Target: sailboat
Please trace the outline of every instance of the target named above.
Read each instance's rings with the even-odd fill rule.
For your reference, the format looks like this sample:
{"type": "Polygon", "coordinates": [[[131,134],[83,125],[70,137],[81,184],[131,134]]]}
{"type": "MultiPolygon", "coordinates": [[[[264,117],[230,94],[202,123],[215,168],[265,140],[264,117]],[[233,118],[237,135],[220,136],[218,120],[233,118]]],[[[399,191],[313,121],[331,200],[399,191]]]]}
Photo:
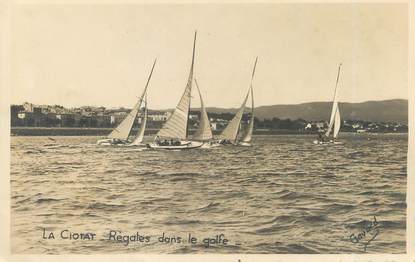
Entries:
{"type": "Polygon", "coordinates": [[[251,83],[248,91],[240,107],[233,118],[219,136],[219,144],[247,145],[251,145],[250,144],[252,137],[253,128],[254,120],[253,122],[254,117],[253,110],[254,110],[253,97],[253,88],[252,84],[258,57],[257,57],[254,65],[253,72],[251,78],[251,83]],[[243,133],[242,141],[238,142],[238,137],[243,114],[245,110],[246,104],[249,94],[251,94],[252,104],[251,114],[251,118],[246,130],[244,135],[243,133]]]}
{"type": "MultiPolygon", "coordinates": [[[[128,139],[132,131],[133,125],[136,120],[139,113],[145,97],[146,97],[147,93],[148,86],[157,60],[156,58],[153,65],[143,92],[141,96],[136,103],[133,108],[129,113],[117,127],[104,139],[98,140],[97,143],[99,145],[125,145],[131,143],[128,139]]],[[[139,139],[141,132],[144,136],[145,127],[145,123],[143,126],[143,121],[146,122],[147,114],[147,106],[145,106],[144,115],[146,116],[142,119],[142,123],[141,125],[134,143],[138,143],[137,137],[139,139]]]]}
{"type": "Polygon", "coordinates": [[[189,115],[191,98],[191,94],[193,79],[193,73],[195,53],[196,35],[196,31],[194,37],[192,61],[188,79],[186,87],[182,96],[174,111],[163,126],[157,133],[153,143],[148,144],[149,148],[155,149],[176,150],[197,148],[203,145],[203,142],[199,141],[195,141],[189,140],[188,129],[189,115]]]}
{"type": "Polygon", "coordinates": [[[256,66],[258,57],[257,56],[255,63],[251,80],[250,90],[251,98],[251,114],[248,125],[246,126],[245,131],[240,142],[239,143],[240,146],[251,146],[251,143],[254,126],[254,106],[253,87],[252,82],[255,71],[256,66]]]}
{"type": "Polygon", "coordinates": [[[327,131],[323,134],[319,133],[319,138],[312,143],[316,144],[341,144],[341,142],[335,140],[338,136],[340,130],[341,124],[341,120],[340,111],[338,105],[338,85],[341,67],[342,65],[340,62],[338,69],[337,79],[336,82],[334,94],[331,115],[330,120],[327,131]]]}
{"type": "Polygon", "coordinates": [[[200,120],[198,128],[195,132],[192,138],[192,140],[197,141],[202,141],[203,143],[202,147],[205,148],[209,148],[219,146],[217,142],[213,140],[213,136],[209,118],[203,101],[199,86],[196,79],[194,79],[197,88],[200,100],[201,106],[200,116],[200,120]]]}

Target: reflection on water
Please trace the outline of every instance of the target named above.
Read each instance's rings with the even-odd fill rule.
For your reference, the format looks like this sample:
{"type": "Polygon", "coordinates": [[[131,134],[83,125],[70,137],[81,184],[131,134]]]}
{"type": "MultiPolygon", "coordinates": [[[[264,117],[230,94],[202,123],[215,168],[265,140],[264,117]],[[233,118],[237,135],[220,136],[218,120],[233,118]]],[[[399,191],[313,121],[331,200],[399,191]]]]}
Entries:
{"type": "Polygon", "coordinates": [[[407,135],[342,135],[343,146],[318,146],[312,144],[313,136],[262,136],[254,138],[254,146],[249,148],[224,146],[219,148],[182,151],[157,151],[135,148],[95,146],[96,137],[56,137],[56,143],[44,137],[12,137],[11,189],[12,253],[124,253],[129,252],[152,253],[364,253],[363,245],[352,243],[349,236],[360,232],[364,224],[370,222],[375,215],[380,226],[378,235],[367,248],[368,253],[405,253],[406,211],[406,165],[407,135]],[[127,244],[105,241],[111,229],[126,234],[137,234],[156,239],[162,235],[187,237],[189,233],[200,239],[224,233],[229,242],[226,246],[182,245],[152,242],[148,243],[135,242],[127,244]],[[74,232],[95,232],[98,241],[42,240],[43,229],[58,234],[65,229],[74,232]]]}

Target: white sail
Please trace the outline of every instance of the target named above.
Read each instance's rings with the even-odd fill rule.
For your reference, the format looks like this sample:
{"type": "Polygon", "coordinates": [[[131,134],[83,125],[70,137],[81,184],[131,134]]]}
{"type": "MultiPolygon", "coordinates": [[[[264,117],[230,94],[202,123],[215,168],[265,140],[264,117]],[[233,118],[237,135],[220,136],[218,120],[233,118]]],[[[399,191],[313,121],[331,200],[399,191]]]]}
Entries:
{"type": "Polygon", "coordinates": [[[334,125],[334,130],[333,137],[335,138],[337,137],[340,130],[341,124],[341,119],[340,114],[338,106],[336,112],[335,116],[334,125]]]}
{"type": "Polygon", "coordinates": [[[196,78],[195,80],[196,85],[199,95],[200,99],[201,107],[200,121],[198,129],[196,131],[193,136],[193,140],[202,141],[207,141],[212,139],[213,137],[209,119],[207,113],[206,109],[204,105],[200,90],[196,78]]]}
{"type": "Polygon", "coordinates": [[[330,120],[327,131],[326,131],[325,135],[328,137],[333,129],[334,124],[335,120],[335,116],[338,108],[338,103],[336,102],[334,102],[332,108],[332,110],[330,120]]]}
{"type": "MultiPolygon", "coordinates": [[[[338,85],[339,77],[341,66],[341,64],[340,64],[338,69],[338,73],[336,83],[334,95],[332,108],[329,125],[327,130],[325,134],[325,136],[329,137],[335,123],[336,114],[338,114],[335,112],[338,112],[338,85]]],[[[340,115],[339,116],[340,118],[340,115]]]]}
{"type": "Polygon", "coordinates": [[[156,139],[159,137],[163,138],[167,138],[185,140],[187,139],[188,119],[189,111],[190,109],[191,93],[193,78],[193,72],[195,52],[196,32],[195,33],[194,40],[192,61],[188,79],[186,87],[184,92],[178,104],[172,114],[163,126],[156,135],[156,139]]]}
{"type": "Polygon", "coordinates": [[[108,138],[116,139],[127,140],[129,136],[133,126],[134,122],[139,111],[139,109],[141,105],[141,100],[139,100],[135,105],[134,107],[129,113],[123,121],[108,135],[108,138]]]}
{"type": "Polygon", "coordinates": [[[252,138],[252,136],[254,125],[254,104],[253,93],[253,89],[251,85],[251,100],[252,104],[251,113],[251,117],[249,121],[248,126],[246,127],[244,135],[241,141],[247,143],[251,142],[252,138]]]}
{"type": "Polygon", "coordinates": [[[240,140],[243,142],[248,143],[252,140],[252,136],[254,125],[254,103],[253,90],[253,86],[252,84],[258,58],[258,56],[255,61],[255,62],[251,78],[250,88],[251,98],[251,117],[249,121],[249,123],[245,130],[245,132],[242,139],[240,140]]]}
{"type": "Polygon", "coordinates": [[[141,121],[141,125],[137,136],[131,144],[133,145],[137,145],[141,144],[144,138],[145,129],[146,129],[147,118],[148,114],[147,103],[146,103],[143,114],[142,113],[141,121]]]}
{"type": "Polygon", "coordinates": [[[126,117],[108,136],[108,138],[114,139],[127,140],[129,136],[133,126],[135,120],[141,107],[142,102],[144,97],[146,94],[149,82],[151,78],[155,64],[156,64],[157,58],[154,62],[144,90],[141,96],[133,108],[126,117]]]}
{"type": "Polygon", "coordinates": [[[235,142],[237,138],[240,125],[245,108],[249,92],[248,92],[242,104],[238,110],[234,117],[229,123],[225,129],[224,129],[219,137],[222,139],[228,140],[232,142],[235,142]]]}

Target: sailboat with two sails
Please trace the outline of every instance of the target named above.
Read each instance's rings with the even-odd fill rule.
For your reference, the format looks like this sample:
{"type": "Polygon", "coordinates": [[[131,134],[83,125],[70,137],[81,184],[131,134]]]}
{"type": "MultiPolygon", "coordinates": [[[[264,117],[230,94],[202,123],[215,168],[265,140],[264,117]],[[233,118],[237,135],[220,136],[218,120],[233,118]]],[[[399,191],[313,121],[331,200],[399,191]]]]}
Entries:
{"type": "Polygon", "coordinates": [[[337,138],[340,130],[341,124],[341,119],[340,112],[338,104],[338,87],[340,72],[342,64],[340,62],[338,69],[338,71],[333,100],[331,115],[330,120],[328,127],[328,128],[324,134],[320,133],[318,139],[313,141],[314,144],[342,144],[342,142],[336,141],[337,138]]]}
{"type": "Polygon", "coordinates": [[[254,127],[254,108],[253,85],[253,80],[257,63],[258,57],[257,57],[254,64],[253,71],[251,77],[251,81],[249,89],[240,107],[233,118],[219,136],[218,144],[230,145],[251,146],[252,135],[254,127]],[[251,95],[251,107],[250,118],[248,123],[241,137],[239,137],[240,134],[241,124],[246,105],[249,95],[251,95]]]}
{"type": "Polygon", "coordinates": [[[147,102],[147,91],[152,74],[156,63],[157,59],[155,59],[149,75],[143,92],[136,103],[133,108],[129,113],[123,120],[105,139],[101,139],[97,141],[97,145],[125,145],[146,146],[142,143],[146,127],[148,111],[147,102]],[[138,117],[142,118],[141,119],[141,124],[136,136],[132,142],[129,139],[135,122],[138,117]]]}
{"type": "MultiPolygon", "coordinates": [[[[176,107],[161,129],[157,133],[153,142],[148,144],[148,147],[153,149],[176,150],[191,149],[200,147],[205,143],[202,141],[197,141],[194,139],[190,138],[188,130],[189,126],[189,119],[191,96],[193,81],[193,77],[195,54],[195,48],[197,31],[194,36],[192,60],[187,83],[183,94],[176,107]]],[[[203,137],[204,133],[199,135],[203,137]]],[[[201,98],[200,91],[199,94],[201,98]]]]}

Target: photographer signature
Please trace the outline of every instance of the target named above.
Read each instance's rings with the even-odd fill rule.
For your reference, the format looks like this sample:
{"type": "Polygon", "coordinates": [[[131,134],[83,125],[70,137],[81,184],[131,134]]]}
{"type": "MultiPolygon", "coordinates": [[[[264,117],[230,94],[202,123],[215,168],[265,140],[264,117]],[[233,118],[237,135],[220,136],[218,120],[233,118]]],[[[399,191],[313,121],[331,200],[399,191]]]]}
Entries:
{"type": "Polygon", "coordinates": [[[364,227],[363,231],[362,231],[356,235],[355,233],[351,234],[349,237],[352,243],[356,244],[359,243],[363,243],[364,247],[364,252],[366,252],[367,247],[370,243],[370,242],[374,240],[380,232],[379,231],[379,227],[380,227],[379,223],[376,218],[376,216],[374,216],[374,220],[370,222],[364,227]],[[366,240],[369,236],[369,232],[374,232],[371,234],[373,234],[371,238],[367,240],[366,240]],[[362,242],[364,240],[367,242],[362,242]]]}

